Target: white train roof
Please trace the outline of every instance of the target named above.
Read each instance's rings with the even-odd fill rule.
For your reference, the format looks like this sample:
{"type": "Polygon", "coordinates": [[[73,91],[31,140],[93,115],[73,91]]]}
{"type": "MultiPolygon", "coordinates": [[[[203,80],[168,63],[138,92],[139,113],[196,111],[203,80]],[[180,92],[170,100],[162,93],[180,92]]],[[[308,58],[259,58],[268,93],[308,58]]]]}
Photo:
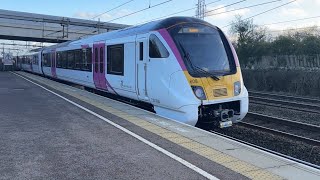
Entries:
{"type": "Polygon", "coordinates": [[[196,18],[190,17],[171,17],[166,19],[150,22],[149,23],[137,26],[134,26],[122,29],[104,33],[78,40],[70,41],[58,44],[45,48],[44,47],[44,52],[48,52],[58,48],[70,46],[83,45],[92,44],[90,43],[96,42],[122,37],[144,33],[161,29],[170,27],[176,24],[183,23],[198,23],[205,24],[211,26],[213,26],[212,25],[205,21],[196,18]]]}

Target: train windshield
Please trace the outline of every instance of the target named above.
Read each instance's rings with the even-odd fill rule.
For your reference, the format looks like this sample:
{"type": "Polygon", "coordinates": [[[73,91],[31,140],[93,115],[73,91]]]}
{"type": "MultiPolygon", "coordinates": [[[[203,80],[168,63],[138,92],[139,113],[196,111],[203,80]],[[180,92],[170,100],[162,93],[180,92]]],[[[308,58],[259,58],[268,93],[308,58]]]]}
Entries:
{"type": "Polygon", "coordinates": [[[213,27],[207,26],[200,24],[187,24],[176,26],[170,29],[170,33],[174,40],[178,48],[190,74],[195,77],[213,77],[236,73],[236,67],[234,59],[232,53],[231,49],[226,38],[221,31],[213,27]]]}

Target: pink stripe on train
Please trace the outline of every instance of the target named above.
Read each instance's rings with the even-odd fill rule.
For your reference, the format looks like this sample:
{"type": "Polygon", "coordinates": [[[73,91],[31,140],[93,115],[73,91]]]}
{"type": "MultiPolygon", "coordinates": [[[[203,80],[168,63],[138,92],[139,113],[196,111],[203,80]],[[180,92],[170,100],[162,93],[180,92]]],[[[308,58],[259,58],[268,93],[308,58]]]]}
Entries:
{"type": "MultiPolygon", "coordinates": [[[[182,57],[177,48],[173,40],[170,35],[166,29],[160,29],[158,31],[168,44],[170,48],[173,52],[180,65],[182,69],[182,70],[186,70],[186,67],[183,60],[182,61],[182,57]]],[[[228,42],[232,52],[235,62],[236,66],[239,67],[240,67],[239,60],[236,52],[232,44],[228,38],[226,38],[228,42]]]]}
{"type": "Polygon", "coordinates": [[[171,50],[172,50],[182,69],[184,72],[186,69],[186,67],[180,53],[179,52],[173,40],[170,35],[166,29],[162,29],[158,30],[158,31],[165,40],[169,46],[171,50]]]}

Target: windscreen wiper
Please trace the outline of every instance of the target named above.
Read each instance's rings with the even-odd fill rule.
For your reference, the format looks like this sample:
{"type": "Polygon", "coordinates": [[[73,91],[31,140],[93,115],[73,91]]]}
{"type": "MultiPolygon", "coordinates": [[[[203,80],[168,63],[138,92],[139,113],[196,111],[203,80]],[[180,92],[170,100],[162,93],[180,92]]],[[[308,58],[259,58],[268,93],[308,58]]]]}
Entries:
{"type": "Polygon", "coordinates": [[[206,74],[212,78],[213,79],[217,81],[221,79],[220,78],[213,74],[193,64],[191,60],[190,55],[185,49],[179,41],[178,43],[183,52],[184,56],[184,57],[188,62],[191,66],[193,70],[197,72],[201,72],[206,74]]]}
{"type": "Polygon", "coordinates": [[[208,75],[213,79],[217,81],[221,79],[220,78],[213,74],[197,66],[193,66],[196,68],[197,68],[198,72],[200,71],[208,75]]]}

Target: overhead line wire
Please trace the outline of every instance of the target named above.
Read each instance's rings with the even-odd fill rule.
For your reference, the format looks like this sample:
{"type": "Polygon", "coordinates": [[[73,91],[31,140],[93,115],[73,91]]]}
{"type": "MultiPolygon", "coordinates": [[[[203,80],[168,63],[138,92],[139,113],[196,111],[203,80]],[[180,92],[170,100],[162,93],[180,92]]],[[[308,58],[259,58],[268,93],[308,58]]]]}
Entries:
{"type": "MultiPolygon", "coordinates": [[[[119,8],[120,7],[121,7],[135,0],[128,0],[130,1],[126,1],[126,2],[119,5],[113,8],[108,10],[93,17],[92,17],[88,19],[93,19],[107,13],[119,8]]],[[[46,36],[47,36],[57,33],[62,32],[62,30],[58,30],[58,31],[45,35],[46,36]]],[[[83,31],[81,30],[89,29],[89,27],[85,27],[87,28],[81,29],[80,30],[73,32],[75,33],[83,31]]],[[[69,30],[71,29],[69,25],[69,30]]],[[[75,25],[74,27],[76,27],[75,25]]]]}
{"type": "Polygon", "coordinates": [[[153,8],[167,3],[172,1],[174,0],[168,0],[163,2],[162,2],[155,5],[150,6],[146,8],[136,11],[120,17],[107,21],[108,22],[112,22],[112,21],[120,19],[134,14],[147,10],[151,8],[153,8]]]}
{"type": "MultiPolygon", "coordinates": [[[[170,16],[184,12],[185,12],[198,8],[196,7],[192,8],[191,8],[180,11],[164,16],[153,19],[147,21],[141,22],[135,25],[137,25],[142,24],[153,21],[165,18],[166,17],[170,17],[170,16]]],[[[246,0],[239,0],[241,1],[237,1],[237,2],[226,5],[225,6],[214,9],[215,10],[217,10],[227,7],[237,4],[242,3],[240,2],[248,1],[246,0]]],[[[216,0],[218,1],[214,1],[206,4],[207,5],[215,3],[219,1],[222,1],[220,0],[216,0]]]]}
{"type": "MultiPolygon", "coordinates": [[[[179,11],[171,14],[160,17],[150,20],[142,22],[141,23],[141,24],[146,22],[150,22],[151,21],[160,19],[171,16],[177,14],[189,11],[198,8],[196,7],[192,7],[194,8],[190,8],[179,11]]],[[[215,3],[220,1],[222,0],[218,0],[205,4],[207,5],[215,3]]]]}
{"type": "Polygon", "coordinates": [[[258,26],[263,26],[276,24],[280,24],[289,22],[293,22],[298,21],[311,19],[320,18],[320,16],[312,16],[314,17],[310,17],[297,19],[290,20],[277,22],[265,24],[261,24],[258,26]]]}
{"type": "Polygon", "coordinates": [[[127,4],[135,0],[130,0],[128,1],[113,8],[109,10],[95,16],[90,19],[95,19],[95,18],[105,14],[114,10],[127,4]]]}
{"type": "MultiPolygon", "coordinates": [[[[236,11],[244,9],[249,8],[260,6],[273,3],[276,2],[283,1],[281,0],[272,0],[274,1],[270,1],[263,3],[253,5],[240,8],[227,11],[213,14],[207,15],[204,17],[208,17],[210,16],[222,14],[236,11]]],[[[207,12],[212,12],[210,11],[209,11],[207,12]]]]}
{"type": "MultiPolygon", "coordinates": [[[[288,2],[279,6],[277,6],[275,7],[262,12],[249,17],[242,20],[254,19],[253,18],[260,15],[271,11],[287,5],[292,3],[298,0],[294,0],[289,2],[288,2]]],[[[231,23],[227,25],[222,27],[223,28],[227,27],[235,23],[231,23]]]]}
{"type": "MultiPolygon", "coordinates": [[[[110,20],[101,24],[102,25],[106,23],[112,22],[112,21],[116,20],[132,15],[136,14],[143,11],[148,10],[161,5],[168,3],[174,0],[166,0],[168,1],[164,1],[160,3],[150,6],[146,7],[148,8],[141,9],[137,11],[130,13],[120,17],[110,20]]],[[[84,29],[82,30],[74,32],[77,33],[83,31],[84,29]]],[[[87,35],[89,34],[86,34],[83,36],[87,35]]],[[[82,35],[81,37],[83,37],[82,35]]]]}
{"type": "Polygon", "coordinates": [[[237,4],[241,3],[245,1],[248,1],[246,0],[243,0],[239,1],[226,5],[212,10],[204,12],[206,13],[214,11],[225,8],[226,7],[227,7],[237,4]]]}

